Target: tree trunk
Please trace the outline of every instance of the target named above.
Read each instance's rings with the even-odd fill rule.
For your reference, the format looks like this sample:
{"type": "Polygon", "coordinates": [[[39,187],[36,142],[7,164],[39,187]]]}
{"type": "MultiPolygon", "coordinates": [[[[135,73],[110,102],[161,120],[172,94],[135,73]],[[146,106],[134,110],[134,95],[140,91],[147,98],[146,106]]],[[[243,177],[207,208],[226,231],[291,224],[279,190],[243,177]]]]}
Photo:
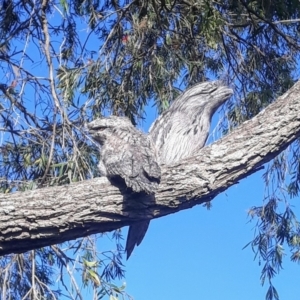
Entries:
{"type": "Polygon", "coordinates": [[[200,150],[197,156],[185,160],[180,163],[167,167],[162,166],[162,180],[155,197],[155,202],[148,195],[141,193],[132,193],[124,188],[119,188],[113,185],[105,178],[98,178],[68,185],[45,188],[26,192],[18,192],[0,196],[0,255],[19,252],[54,244],[96,233],[110,231],[143,220],[161,217],[211,200],[218,194],[245,177],[257,171],[265,163],[269,161],[282,151],[300,135],[300,82],[297,82],[289,91],[251,120],[246,122],[222,139],[200,150]]]}

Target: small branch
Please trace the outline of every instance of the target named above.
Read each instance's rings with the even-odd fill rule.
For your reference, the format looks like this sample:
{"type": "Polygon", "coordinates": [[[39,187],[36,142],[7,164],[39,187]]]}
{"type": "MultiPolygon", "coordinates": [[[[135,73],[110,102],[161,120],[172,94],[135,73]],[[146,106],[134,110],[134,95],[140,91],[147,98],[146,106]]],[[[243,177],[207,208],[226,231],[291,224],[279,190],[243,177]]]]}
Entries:
{"type": "Polygon", "coordinates": [[[44,51],[46,58],[49,70],[49,77],[50,81],[51,93],[55,103],[56,106],[60,111],[62,117],[64,115],[58,98],[56,92],[54,75],[53,70],[53,66],[51,57],[50,52],[50,37],[48,29],[48,24],[46,11],[49,0],[44,0],[42,1],[41,16],[41,22],[45,40],[44,43],[44,51]]]}
{"type": "MultiPolygon", "coordinates": [[[[44,174],[39,184],[39,186],[41,186],[43,185],[45,181],[51,165],[54,152],[55,145],[56,129],[57,124],[56,119],[56,113],[55,111],[53,118],[53,125],[52,138],[50,150],[49,154],[49,158],[47,162],[46,168],[45,169],[44,174]]],[[[56,112],[56,107],[55,110],[56,112]]]]}
{"type": "Polygon", "coordinates": [[[62,117],[64,116],[63,109],[61,108],[59,100],[57,96],[55,84],[54,80],[53,67],[52,60],[50,54],[50,37],[48,29],[48,25],[46,12],[48,1],[49,0],[43,0],[42,5],[42,15],[41,13],[42,26],[45,39],[45,45],[44,49],[49,70],[49,77],[50,81],[51,93],[55,103],[55,106],[53,120],[53,127],[52,140],[47,165],[45,169],[44,174],[39,185],[42,186],[46,179],[52,160],[54,152],[55,145],[56,129],[56,113],[57,109],[59,110],[62,117]]]}
{"type": "Polygon", "coordinates": [[[247,11],[255,16],[267,24],[280,36],[289,44],[295,47],[295,49],[299,50],[300,46],[296,41],[291,38],[286,34],[278,29],[276,25],[280,23],[278,22],[272,22],[265,18],[259,14],[254,10],[248,6],[248,4],[244,1],[240,1],[242,5],[246,8],[247,11]]]}

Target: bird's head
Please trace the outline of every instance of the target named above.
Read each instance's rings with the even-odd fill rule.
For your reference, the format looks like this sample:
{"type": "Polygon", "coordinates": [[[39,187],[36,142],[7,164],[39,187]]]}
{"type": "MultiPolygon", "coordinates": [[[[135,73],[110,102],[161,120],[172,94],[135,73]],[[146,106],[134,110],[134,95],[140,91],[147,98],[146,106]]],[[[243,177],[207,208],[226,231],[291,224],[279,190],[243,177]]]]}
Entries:
{"type": "Polygon", "coordinates": [[[129,119],[125,117],[114,116],[110,116],[108,117],[102,117],[95,120],[87,124],[87,127],[91,136],[97,141],[101,143],[102,145],[107,138],[107,137],[111,136],[115,130],[128,128],[132,125],[129,119]]]}
{"type": "Polygon", "coordinates": [[[212,81],[208,82],[205,82],[191,87],[187,90],[174,102],[170,108],[174,111],[177,110],[183,111],[190,114],[191,113],[198,114],[204,110],[202,109],[206,109],[207,113],[212,116],[216,109],[220,107],[224,102],[232,96],[233,90],[224,85],[221,81],[212,81]]]}

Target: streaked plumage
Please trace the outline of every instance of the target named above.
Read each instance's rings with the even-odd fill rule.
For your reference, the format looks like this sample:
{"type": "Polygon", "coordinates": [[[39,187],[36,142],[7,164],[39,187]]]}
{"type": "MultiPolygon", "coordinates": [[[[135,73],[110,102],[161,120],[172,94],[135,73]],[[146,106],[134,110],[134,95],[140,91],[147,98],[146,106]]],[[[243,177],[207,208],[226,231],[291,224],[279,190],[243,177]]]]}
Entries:
{"type": "Polygon", "coordinates": [[[213,82],[207,82],[195,85],[187,90],[172,103],[170,107],[155,120],[150,129],[149,132],[157,151],[160,164],[169,164],[177,162],[185,158],[193,156],[205,145],[210,129],[211,118],[215,112],[233,93],[232,89],[222,85],[218,80],[213,82]]]}

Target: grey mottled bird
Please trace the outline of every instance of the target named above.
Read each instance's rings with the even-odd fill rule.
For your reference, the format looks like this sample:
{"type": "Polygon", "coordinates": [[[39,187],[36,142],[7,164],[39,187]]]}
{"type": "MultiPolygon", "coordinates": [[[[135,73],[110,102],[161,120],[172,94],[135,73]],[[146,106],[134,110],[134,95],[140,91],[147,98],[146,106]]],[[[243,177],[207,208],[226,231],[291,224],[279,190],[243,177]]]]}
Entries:
{"type": "MultiPolygon", "coordinates": [[[[100,119],[94,121],[88,125],[94,139],[101,144],[101,159],[99,164],[99,168],[102,174],[108,177],[119,176],[123,178],[127,186],[132,188],[136,192],[144,191],[148,193],[155,193],[160,177],[160,169],[157,163],[168,165],[197,154],[197,152],[205,145],[209,132],[211,119],[216,110],[232,95],[233,91],[217,81],[198,84],[190,88],[174,101],[171,105],[152,125],[148,136],[137,130],[130,122],[127,118],[117,117],[112,117],[100,119]]],[[[130,227],[126,244],[127,257],[128,259],[135,245],[140,244],[148,228],[149,221],[144,221],[130,227]]]]}
{"type": "MultiPolygon", "coordinates": [[[[163,164],[168,165],[197,154],[197,151],[204,147],[208,137],[212,117],[215,112],[227,99],[231,97],[233,93],[232,89],[225,86],[219,81],[207,82],[195,85],[187,90],[172,103],[170,107],[159,116],[153,123],[150,128],[149,133],[158,154],[158,161],[161,166],[163,164]]],[[[140,226],[134,227],[135,235],[139,237],[139,243],[141,242],[148,228],[150,221],[139,222],[140,226]]]]}
{"type": "MultiPolygon", "coordinates": [[[[149,194],[154,194],[159,184],[161,174],[159,166],[157,162],[156,151],[153,145],[151,138],[134,127],[128,118],[124,117],[110,116],[111,117],[99,118],[88,124],[89,131],[94,140],[100,144],[101,148],[100,160],[98,165],[101,175],[111,179],[116,178],[122,178],[125,182],[126,186],[130,188],[135,192],[145,192],[149,194]]],[[[135,246],[140,244],[147,230],[149,222],[143,222],[130,226],[126,245],[127,259],[128,259],[135,246]]]]}

